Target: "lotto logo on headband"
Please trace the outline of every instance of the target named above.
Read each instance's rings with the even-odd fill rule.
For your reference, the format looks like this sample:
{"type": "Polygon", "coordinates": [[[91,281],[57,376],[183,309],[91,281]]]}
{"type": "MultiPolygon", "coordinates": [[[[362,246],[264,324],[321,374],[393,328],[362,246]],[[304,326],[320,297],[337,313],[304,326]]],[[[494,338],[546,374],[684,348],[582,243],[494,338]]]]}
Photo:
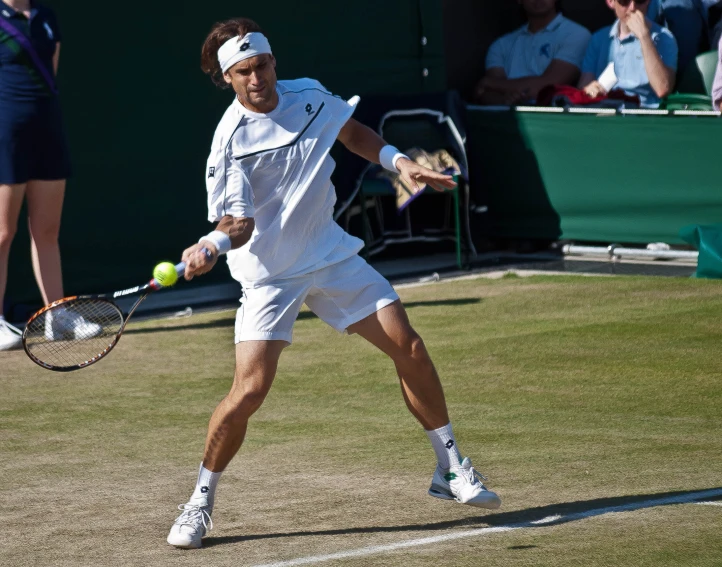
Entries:
{"type": "Polygon", "coordinates": [[[233,37],[226,41],[218,50],[218,59],[221,69],[224,73],[234,65],[240,61],[262,54],[272,54],[270,45],[266,37],[261,32],[251,32],[242,37],[233,37]]]}

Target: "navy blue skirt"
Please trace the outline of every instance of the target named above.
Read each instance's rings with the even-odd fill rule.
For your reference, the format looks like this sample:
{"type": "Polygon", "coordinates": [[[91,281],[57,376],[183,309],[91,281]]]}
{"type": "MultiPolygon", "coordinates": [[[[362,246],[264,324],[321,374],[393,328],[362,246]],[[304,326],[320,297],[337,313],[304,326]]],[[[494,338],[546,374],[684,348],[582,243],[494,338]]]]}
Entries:
{"type": "Polygon", "coordinates": [[[58,99],[54,97],[38,101],[25,103],[0,101],[0,184],[22,184],[32,180],[56,180],[67,179],[71,172],[69,156],[58,99]]]}

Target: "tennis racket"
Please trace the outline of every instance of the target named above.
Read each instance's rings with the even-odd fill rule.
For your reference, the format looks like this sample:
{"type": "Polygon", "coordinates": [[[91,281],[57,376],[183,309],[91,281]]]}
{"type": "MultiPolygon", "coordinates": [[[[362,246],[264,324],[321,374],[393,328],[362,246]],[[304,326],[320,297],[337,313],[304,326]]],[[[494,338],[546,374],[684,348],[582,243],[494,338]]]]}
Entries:
{"type": "MultiPolygon", "coordinates": [[[[67,372],[87,367],[108,355],[118,342],[130,317],[143,300],[152,292],[164,288],[154,277],[148,283],[112,293],[102,294],[70,296],[54,302],[44,307],[31,316],[22,335],[23,348],[30,359],[37,364],[52,371],[67,372]],[[141,295],[125,315],[114,301],[120,298],[135,295],[141,295]]],[[[180,262],[175,267],[177,273],[180,278],[185,273],[185,262],[180,262]]]]}

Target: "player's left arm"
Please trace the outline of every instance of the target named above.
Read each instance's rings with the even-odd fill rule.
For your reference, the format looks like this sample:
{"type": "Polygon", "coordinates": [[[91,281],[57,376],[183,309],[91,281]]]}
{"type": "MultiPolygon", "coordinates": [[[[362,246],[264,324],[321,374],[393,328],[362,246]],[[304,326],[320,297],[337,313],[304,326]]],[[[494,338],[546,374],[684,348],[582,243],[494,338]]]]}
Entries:
{"type": "MultiPolygon", "coordinates": [[[[350,151],[373,163],[380,164],[380,151],[388,145],[386,141],[370,128],[351,118],[346,123],[339,133],[338,140],[350,151]]],[[[396,161],[396,167],[401,175],[410,185],[418,190],[420,184],[427,184],[437,191],[452,189],[456,186],[452,176],[439,173],[422,166],[403,156],[396,161]]]]}

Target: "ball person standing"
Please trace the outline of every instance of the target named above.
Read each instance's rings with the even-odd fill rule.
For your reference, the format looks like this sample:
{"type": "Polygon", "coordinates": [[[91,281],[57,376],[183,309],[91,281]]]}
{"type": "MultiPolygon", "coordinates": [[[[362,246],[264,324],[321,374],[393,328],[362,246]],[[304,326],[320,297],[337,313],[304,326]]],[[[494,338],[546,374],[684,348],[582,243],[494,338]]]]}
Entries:
{"type": "Polygon", "coordinates": [[[61,115],[55,79],[58,68],[61,36],[57,20],[53,11],[33,0],[1,0],[0,5],[0,350],[18,348],[21,344],[19,331],[6,322],[3,315],[3,302],[8,276],[8,258],[23,200],[27,201],[28,221],[31,238],[32,267],[45,304],[63,297],[61,264],[58,238],[66,180],[70,173],[69,158],[61,121],[61,115]]]}

